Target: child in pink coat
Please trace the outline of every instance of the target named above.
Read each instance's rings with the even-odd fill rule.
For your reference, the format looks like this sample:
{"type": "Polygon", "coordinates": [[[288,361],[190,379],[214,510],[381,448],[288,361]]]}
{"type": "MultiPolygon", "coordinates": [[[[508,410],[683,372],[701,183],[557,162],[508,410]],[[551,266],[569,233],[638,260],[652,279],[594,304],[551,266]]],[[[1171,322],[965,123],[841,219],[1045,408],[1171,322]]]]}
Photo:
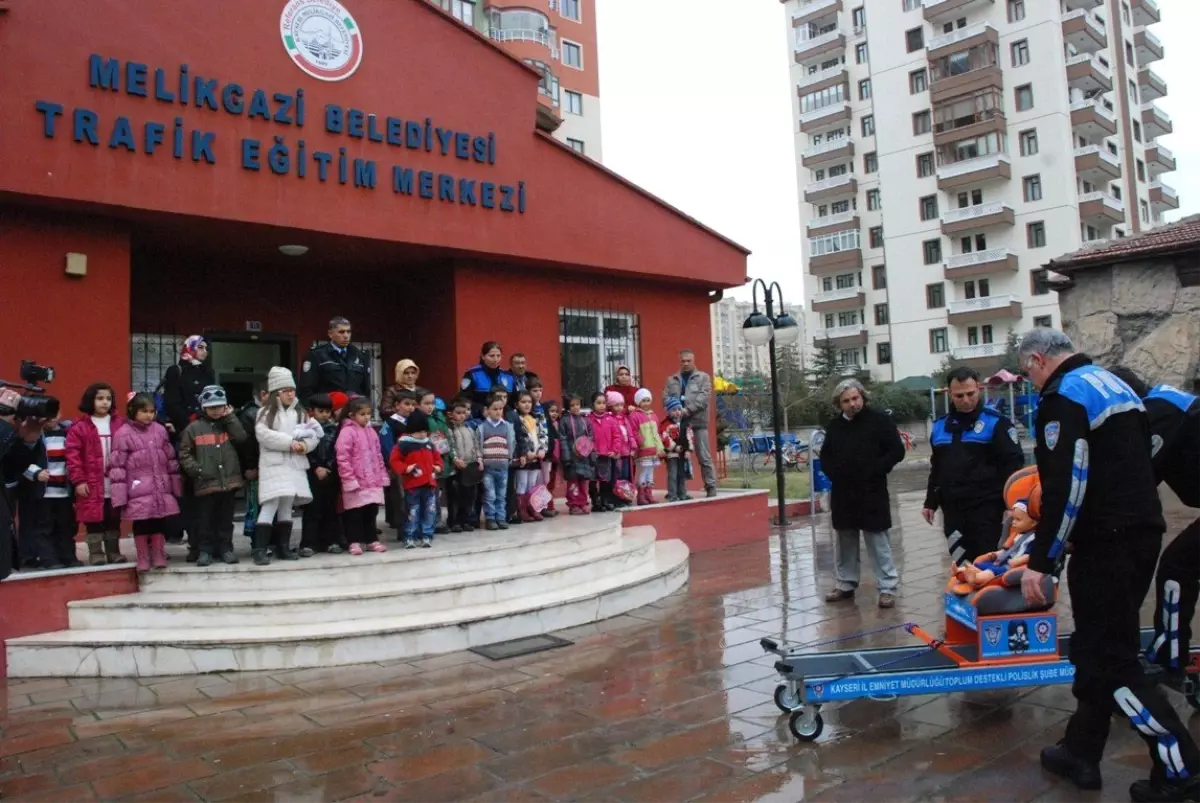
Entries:
{"type": "Polygon", "coordinates": [[[597,474],[600,481],[599,495],[602,508],[608,510],[626,506],[627,500],[618,499],[614,490],[617,482],[631,480],[630,457],[636,448],[632,429],[626,416],[623,395],[614,391],[608,391],[602,398],[598,395],[594,401],[592,418],[593,434],[597,456],[597,474]]]}
{"type": "Polygon", "coordinates": [[[635,392],[635,408],[629,410],[627,417],[636,442],[637,486],[637,505],[649,505],[654,503],[654,478],[655,470],[661,458],[665,457],[665,451],[659,433],[658,419],[652,408],[652,394],[647,388],[641,388],[635,392]]]}
{"type": "Polygon", "coordinates": [[[146,393],[131,395],[126,410],[128,423],[113,437],[108,474],[112,506],[121,511],[121,519],[132,522],[137,559],[137,571],[148,571],[152,562],[155,569],[165,569],[167,565],[164,530],[167,518],[180,514],[177,498],[182,494],[182,483],[178,461],[165,428],[156,421],[156,407],[154,397],[146,393]]]}
{"type": "Polygon", "coordinates": [[[362,555],[364,542],[371,551],[381,553],[387,551],[387,547],[376,539],[376,520],[379,507],[384,501],[384,490],[390,483],[378,436],[371,425],[372,405],[365,397],[357,397],[348,402],[343,411],[343,419],[336,443],[337,465],[342,491],[344,533],[352,555],[362,555]]]}

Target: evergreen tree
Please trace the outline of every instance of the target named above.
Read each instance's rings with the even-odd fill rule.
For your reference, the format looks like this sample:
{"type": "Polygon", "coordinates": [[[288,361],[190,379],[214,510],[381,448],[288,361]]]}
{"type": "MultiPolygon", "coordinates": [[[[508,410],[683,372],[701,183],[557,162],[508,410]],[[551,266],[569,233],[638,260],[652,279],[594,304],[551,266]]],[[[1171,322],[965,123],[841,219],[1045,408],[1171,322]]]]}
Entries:
{"type": "Polygon", "coordinates": [[[809,383],[814,386],[824,386],[833,378],[839,375],[836,350],[830,340],[814,341],[814,357],[811,363],[808,374],[809,383]]]}

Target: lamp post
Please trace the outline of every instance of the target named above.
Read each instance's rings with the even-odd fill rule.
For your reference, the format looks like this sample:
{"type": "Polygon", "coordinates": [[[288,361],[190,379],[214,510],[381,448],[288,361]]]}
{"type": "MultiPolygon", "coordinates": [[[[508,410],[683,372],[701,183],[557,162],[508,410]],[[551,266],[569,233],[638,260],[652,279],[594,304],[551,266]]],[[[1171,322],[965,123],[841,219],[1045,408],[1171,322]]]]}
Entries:
{"type": "Polygon", "coordinates": [[[778,505],[777,525],[787,526],[781,425],[782,413],[781,395],[778,382],[777,345],[790,345],[798,341],[801,329],[795,319],[783,310],[782,290],[775,281],[769,285],[760,279],[756,279],[752,288],[753,311],[743,324],[743,336],[747,342],[754,346],[768,345],[770,370],[778,505]],[[761,285],[763,291],[765,314],[758,312],[758,289],[761,285]],[[775,304],[777,300],[780,308],[779,316],[775,316],[775,304]]]}

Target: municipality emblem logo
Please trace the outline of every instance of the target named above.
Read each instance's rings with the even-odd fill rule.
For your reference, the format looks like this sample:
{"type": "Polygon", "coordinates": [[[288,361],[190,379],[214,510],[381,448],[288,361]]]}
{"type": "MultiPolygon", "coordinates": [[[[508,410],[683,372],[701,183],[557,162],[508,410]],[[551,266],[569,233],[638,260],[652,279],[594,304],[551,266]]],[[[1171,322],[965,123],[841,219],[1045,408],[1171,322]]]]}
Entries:
{"type": "Polygon", "coordinates": [[[994,646],[998,645],[1001,639],[1002,633],[1002,629],[1000,625],[990,625],[985,628],[985,637],[989,645],[994,646]]]}
{"type": "Polygon", "coordinates": [[[360,65],[363,54],[363,40],[356,21],[346,8],[336,0],[289,0],[281,13],[280,30],[283,43],[294,62],[308,75],[319,80],[331,82],[341,81],[351,76],[360,65]]]}

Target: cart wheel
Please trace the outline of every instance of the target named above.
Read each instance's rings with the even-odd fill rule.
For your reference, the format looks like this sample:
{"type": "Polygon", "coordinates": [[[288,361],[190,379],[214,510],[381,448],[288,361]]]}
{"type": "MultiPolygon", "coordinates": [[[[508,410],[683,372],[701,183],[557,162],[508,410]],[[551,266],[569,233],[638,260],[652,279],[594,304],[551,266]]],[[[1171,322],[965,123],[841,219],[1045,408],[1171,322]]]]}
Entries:
{"type": "Polygon", "coordinates": [[[807,710],[802,709],[792,712],[789,721],[789,730],[799,741],[808,742],[815,741],[822,734],[824,725],[822,716],[819,712],[813,711],[810,716],[807,710]]]}
{"type": "Polygon", "coordinates": [[[776,686],[774,693],[774,701],[777,707],[784,713],[790,713],[799,708],[801,704],[798,694],[789,692],[787,684],[776,686]]]}

